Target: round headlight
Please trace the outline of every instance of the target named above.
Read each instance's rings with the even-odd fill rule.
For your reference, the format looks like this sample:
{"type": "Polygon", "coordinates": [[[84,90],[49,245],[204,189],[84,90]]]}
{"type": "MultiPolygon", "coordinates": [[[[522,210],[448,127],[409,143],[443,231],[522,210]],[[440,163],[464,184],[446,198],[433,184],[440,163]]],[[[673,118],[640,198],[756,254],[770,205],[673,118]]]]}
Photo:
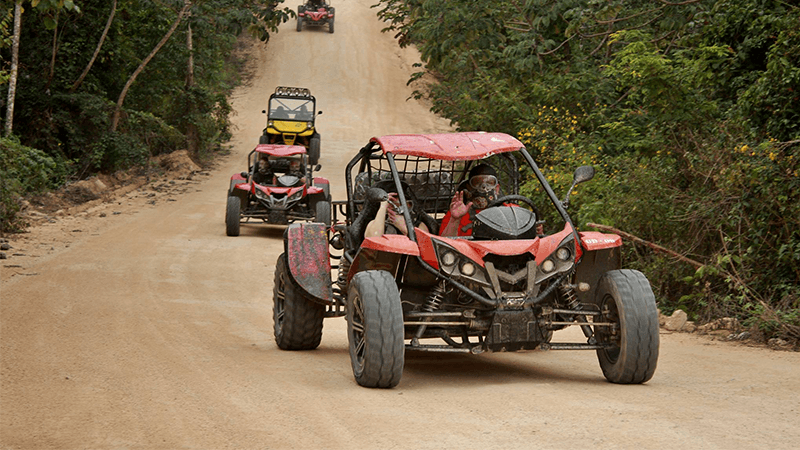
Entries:
{"type": "Polygon", "coordinates": [[[567,261],[570,257],[571,252],[567,248],[563,247],[562,247],[557,250],[556,254],[557,258],[563,261],[567,261]]]}
{"type": "Polygon", "coordinates": [[[469,262],[464,262],[460,267],[460,271],[463,275],[468,276],[472,276],[475,272],[475,267],[473,263],[469,262]]]}
{"type": "Polygon", "coordinates": [[[549,259],[548,259],[543,262],[541,267],[543,271],[543,272],[548,273],[552,271],[555,267],[555,265],[553,261],[549,259]]]}
{"type": "Polygon", "coordinates": [[[268,127],[272,127],[274,126],[274,122],[273,121],[269,121],[268,123],[268,127]]]}
{"type": "Polygon", "coordinates": [[[441,258],[442,262],[443,265],[447,266],[451,266],[455,264],[456,258],[455,254],[451,252],[448,251],[443,254],[441,258]]]}

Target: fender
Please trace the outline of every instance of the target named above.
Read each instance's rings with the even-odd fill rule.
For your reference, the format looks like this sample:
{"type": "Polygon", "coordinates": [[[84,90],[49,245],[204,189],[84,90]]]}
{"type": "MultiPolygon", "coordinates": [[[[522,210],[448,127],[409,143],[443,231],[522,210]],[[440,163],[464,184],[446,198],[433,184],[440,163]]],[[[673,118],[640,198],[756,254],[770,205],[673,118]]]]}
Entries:
{"type": "Polygon", "coordinates": [[[284,249],[289,273],[296,283],[312,300],[319,303],[332,304],[331,269],[328,244],[327,230],[325,225],[320,223],[295,223],[289,225],[284,236],[284,249]]]}

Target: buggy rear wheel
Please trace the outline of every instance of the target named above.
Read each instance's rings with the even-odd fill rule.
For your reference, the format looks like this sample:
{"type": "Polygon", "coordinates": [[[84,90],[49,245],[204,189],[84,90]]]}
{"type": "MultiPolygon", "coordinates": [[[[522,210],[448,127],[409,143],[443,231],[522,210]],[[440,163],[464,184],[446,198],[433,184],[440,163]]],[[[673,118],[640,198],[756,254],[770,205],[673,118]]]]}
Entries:
{"type": "Polygon", "coordinates": [[[596,297],[602,314],[600,321],[614,323],[612,327],[599,326],[595,328],[598,344],[607,344],[607,348],[597,350],[598,359],[604,375],[609,382],[623,384],[641,384],[651,379],[656,369],[659,349],[659,331],[658,314],[654,296],[649,281],[641,272],[633,270],[613,270],[604,274],[599,283],[596,297]]]}
{"type": "Polygon", "coordinates": [[[329,33],[334,33],[334,18],[330,18],[328,23],[329,25],[329,33]]]}
{"type": "Polygon", "coordinates": [[[234,195],[229,195],[227,198],[226,213],[226,232],[227,236],[239,236],[240,232],[240,223],[241,199],[234,195]]]}
{"type": "Polygon", "coordinates": [[[276,266],[273,293],[273,315],[275,340],[279,348],[283,350],[311,350],[317,348],[321,341],[324,316],[325,309],[323,305],[312,302],[301,293],[288,272],[285,254],[281,254],[278,258],[276,266]]]}
{"type": "Polygon", "coordinates": [[[404,336],[403,315],[400,300],[400,295],[394,279],[390,273],[385,271],[374,270],[361,272],[355,275],[350,283],[347,299],[347,322],[349,349],[354,376],[359,385],[366,387],[389,388],[396,386],[401,379],[404,363],[404,336]]]}

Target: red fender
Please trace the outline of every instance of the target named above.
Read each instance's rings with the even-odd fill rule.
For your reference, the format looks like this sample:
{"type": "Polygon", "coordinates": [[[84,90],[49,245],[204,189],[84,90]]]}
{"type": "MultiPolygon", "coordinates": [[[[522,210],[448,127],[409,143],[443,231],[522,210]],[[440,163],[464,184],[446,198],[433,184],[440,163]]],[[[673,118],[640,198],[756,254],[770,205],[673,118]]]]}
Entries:
{"type": "Polygon", "coordinates": [[[324,303],[332,303],[331,268],[330,262],[327,230],[325,224],[315,223],[297,223],[289,225],[285,233],[284,242],[286,260],[291,276],[302,289],[316,301],[324,303]]]}

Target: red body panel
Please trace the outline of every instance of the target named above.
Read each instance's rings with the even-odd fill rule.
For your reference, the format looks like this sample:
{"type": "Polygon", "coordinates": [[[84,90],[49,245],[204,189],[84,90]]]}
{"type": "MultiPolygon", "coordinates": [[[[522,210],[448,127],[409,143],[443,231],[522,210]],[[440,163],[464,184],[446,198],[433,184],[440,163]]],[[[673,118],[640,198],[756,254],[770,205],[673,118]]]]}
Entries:
{"type": "MultiPolygon", "coordinates": [[[[381,236],[365,238],[361,246],[363,248],[367,248],[387,252],[404,254],[413,256],[417,256],[421,253],[419,247],[405,235],[386,234],[381,236]]],[[[415,228],[415,232],[421,232],[420,228],[415,228]]]]}
{"type": "Polygon", "coordinates": [[[300,286],[313,297],[326,302],[330,302],[332,298],[332,292],[330,275],[331,271],[326,225],[317,223],[306,223],[302,224],[292,224],[287,228],[285,240],[287,264],[291,275],[300,286]]]}
{"type": "Polygon", "coordinates": [[[587,251],[599,250],[622,246],[622,241],[621,237],[615,234],[606,234],[599,232],[578,232],[587,251]]]}
{"type": "Polygon", "coordinates": [[[440,160],[470,160],[481,159],[495,154],[520,150],[524,145],[514,137],[504,133],[466,132],[458,133],[419,135],[391,135],[380,137],[374,137],[370,140],[379,144],[385,153],[422,157],[440,160]]]}
{"type": "Polygon", "coordinates": [[[306,150],[303,146],[291,145],[267,144],[260,144],[255,147],[255,151],[258,153],[270,155],[270,156],[283,157],[302,154],[306,154],[306,150]]]}
{"type": "Polygon", "coordinates": [[[318,21],[326,19],[334,15],[328,13],[328,11],[321,7],[318,11],[306,11],[300,16],[310,19],[314,21],[318,21]]]}

